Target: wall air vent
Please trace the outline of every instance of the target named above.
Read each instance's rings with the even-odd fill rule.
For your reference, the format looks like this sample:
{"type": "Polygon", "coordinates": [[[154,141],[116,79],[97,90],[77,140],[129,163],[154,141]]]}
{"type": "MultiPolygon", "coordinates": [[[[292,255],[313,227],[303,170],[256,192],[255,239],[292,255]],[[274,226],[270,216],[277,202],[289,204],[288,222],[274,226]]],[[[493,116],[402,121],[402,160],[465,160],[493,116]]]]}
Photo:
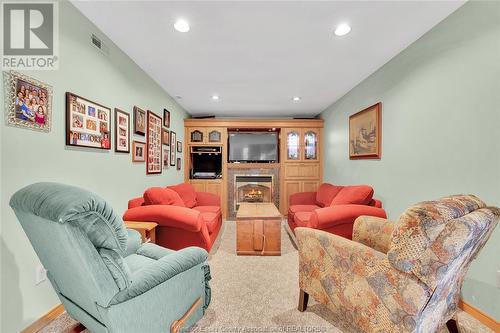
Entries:
{"type": "Polygon", "coordinates": [[[92,33],[91,38],[92,44],[96,47],[107,56],[109,55],[109,50],[107,46],[100,38],[93,34],[92,33]]]}
{"type": "Polygon", "coordinates": [[[102,45],[102,41],[96,36],[93,33],[91,36],[92,43],[98,48],[101,49],[102,45]]]}

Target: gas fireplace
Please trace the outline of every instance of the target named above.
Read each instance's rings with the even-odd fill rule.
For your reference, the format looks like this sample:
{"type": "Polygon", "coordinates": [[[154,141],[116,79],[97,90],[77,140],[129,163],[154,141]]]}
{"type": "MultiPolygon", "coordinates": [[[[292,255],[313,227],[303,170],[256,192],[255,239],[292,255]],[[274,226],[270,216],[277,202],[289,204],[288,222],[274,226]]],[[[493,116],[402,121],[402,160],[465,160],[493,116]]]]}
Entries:
{"type": "Polygon", "coordinates": [[[273,175],[235,175],[235,204],[234,206],[237,211],[240,203],[245,202],[255,203],[266,202],[272,202],[273,196],[272,197],[273,181],[273,175]]]}

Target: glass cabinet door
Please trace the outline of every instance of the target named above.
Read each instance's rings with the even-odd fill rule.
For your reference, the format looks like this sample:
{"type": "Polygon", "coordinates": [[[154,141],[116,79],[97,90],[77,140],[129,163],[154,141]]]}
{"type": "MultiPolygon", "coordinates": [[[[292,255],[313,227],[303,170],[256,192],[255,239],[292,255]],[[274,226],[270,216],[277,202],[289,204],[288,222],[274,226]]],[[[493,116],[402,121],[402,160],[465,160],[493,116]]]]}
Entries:
{"type": "Polygon", "coordinates": [[[286,148],[287,160],[299,160],[300,158],[300,133],[296,131],[291,131],[287,133],[286,142],[286,148]]]}
{"type": "Polygon", "coordinates": [[[318,136],[317,132],[310,130],[304,133],[304,159],[307,160],[317,160],[318,158],[318,136]]]}

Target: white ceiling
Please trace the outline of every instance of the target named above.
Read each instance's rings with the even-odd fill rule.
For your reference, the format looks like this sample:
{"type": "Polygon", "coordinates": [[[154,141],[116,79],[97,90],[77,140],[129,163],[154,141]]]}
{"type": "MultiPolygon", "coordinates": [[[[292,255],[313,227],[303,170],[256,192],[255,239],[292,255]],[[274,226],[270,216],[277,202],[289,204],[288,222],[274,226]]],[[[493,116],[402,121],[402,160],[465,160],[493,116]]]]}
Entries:
{"type": "Polygon", "coordinates": [[[178,101],[191,115],[212,113],[218,116],[290,116],[318,114],[463,4],[463,1],[370,1],[366,2],[302,1],[221,1],[73,1],[76,7],[94,23],[172,96],[182,96],[178,101]],[[333,36],[334,25],[347,21],[352,27],[352,32],[343,38],[333,36]],[[192,28],[188,33],[179,33],[172,28],[176,18],[185,18],[192,28]],[[212,94],[220,95],[220,101],[211,101],[212,94]],[[301,96],[301,102],[292,102],[292,96],[301,96]]]}

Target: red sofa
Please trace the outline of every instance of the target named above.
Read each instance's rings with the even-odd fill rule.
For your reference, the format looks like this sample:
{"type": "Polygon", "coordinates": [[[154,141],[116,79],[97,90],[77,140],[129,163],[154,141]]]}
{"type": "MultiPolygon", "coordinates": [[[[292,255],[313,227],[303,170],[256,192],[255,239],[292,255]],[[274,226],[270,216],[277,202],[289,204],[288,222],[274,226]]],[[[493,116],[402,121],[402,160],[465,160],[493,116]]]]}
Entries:
{"type": "Polygon", "coordinates": [[[352,240],[353,223],[358,216],[365,215],[386,218],[386,212],[382,208],[382,204],[379,200],[373,199],[373,188],[367,185],[347,186],[340,186],[324,183],[319,188],[317,192],[305,192],[292,194],[289,198],[288,223],[292,231],[297,227],[308,227],[322,230],[342,236],[352,240]]]}
{"type": "Polygon", "coordinates": [[[148,189],[142,197],[131,199],[128,203],[128,209],[123,216],[123,221],[147,221],[159,223],[156,229],[156,244],[170,249],[177,250],[191,246],[197,246],[210,251],[219,233],[222,223],[220,197],[214,194],[202,192],[196,192],[191,184],[186,183],[164,188],[157,187],[148,189]]]}

